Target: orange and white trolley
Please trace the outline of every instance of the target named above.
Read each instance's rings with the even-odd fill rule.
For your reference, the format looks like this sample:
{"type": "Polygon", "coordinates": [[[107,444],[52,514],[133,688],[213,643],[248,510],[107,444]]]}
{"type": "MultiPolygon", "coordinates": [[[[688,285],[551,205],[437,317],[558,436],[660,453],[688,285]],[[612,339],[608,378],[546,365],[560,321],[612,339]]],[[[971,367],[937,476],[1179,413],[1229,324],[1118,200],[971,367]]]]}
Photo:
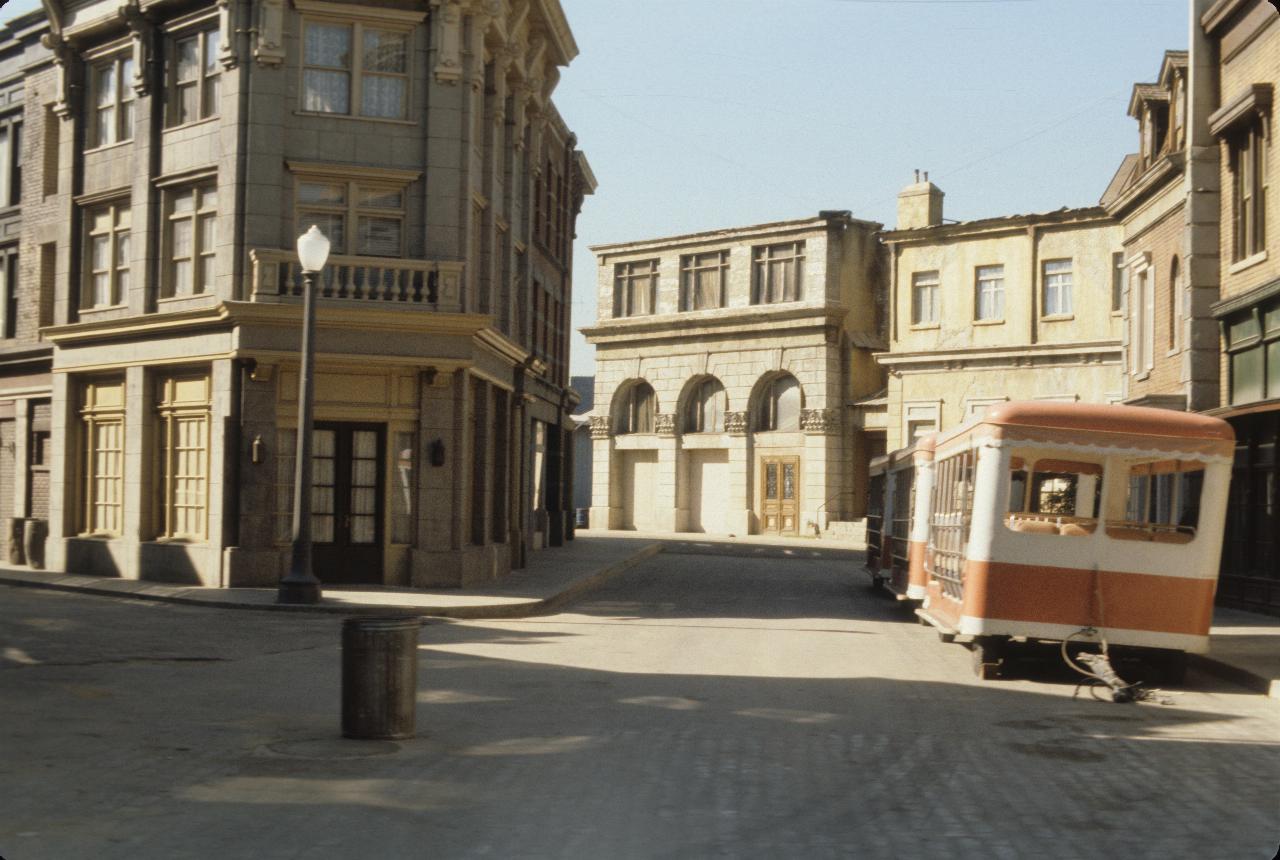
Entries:
{"type": "Polygon", "coordinates": [[[1155,651],[1143,654],[1176,679],[1185,667],[1185,653],[1206,652],[1217,578],[1234,442],[1229,424],[1208,416],[1148,408],[1038,402],[1013,402],[990,407],[983,416],[936,438],[926,566],[928,580],[920,617],[938,628],[944,639],[970,638],[976,672],[984,678],[997,673],[1008,644],[1015,641],[1088,642],[1155,651]]]}
{"type": "Polygon", "coordinates": [[[887,548],[886,521],[886,511],[890,509],[891,501],[888,497],[888,483],[887,471],[890,460],[887,454],[871,459],[869,466],[868,494],[866,520],[866,537],[865,570],[870,578],[873,587],[878,587],[887,580],[891,553],[887,548]]]}
{"type": "Polygon", "coordinates": [[[922,601],[926,595],[927,575],[925,569],[925,557],[929,526],[929,513],[933,480],[934,435],[919,438],[913,445],[893,453],[888,464],[889,505],[886,510],[886,530],[890,555],[887,586],[894,595],[903,600],[922,601]]]}

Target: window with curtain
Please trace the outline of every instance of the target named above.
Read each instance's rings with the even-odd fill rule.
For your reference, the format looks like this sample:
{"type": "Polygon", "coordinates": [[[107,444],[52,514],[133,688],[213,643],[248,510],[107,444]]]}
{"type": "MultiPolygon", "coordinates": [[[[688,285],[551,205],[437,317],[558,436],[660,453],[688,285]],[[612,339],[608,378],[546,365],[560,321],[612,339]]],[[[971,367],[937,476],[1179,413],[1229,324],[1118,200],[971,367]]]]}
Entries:
{"type": "Polygon", "coordinates": [[[709,378],[699,383],[686,406],[684,433],[723,433],[725,429],[724,418],[726,407],[726,394],[723,386],[717,379],[709,378]]]}
{"type": "Polygon", "coordinates": [[[167,123],[171,127],[211,118],[219,114],[221,91],[221,69],[218,57],[221,35],[219,30],[213,29],[173,38],[168,68],[169,105],[167,123]]]}
{"type": "Polygon", "coordinates": [[[762,304],[795,301],[802,299],[802,283],[805,246],[803,242],[791,242],[753,248],[753,271],[752,304],[762,304]]]}
{"type": "Polygon", "coordinates": [[[652,387],[646,382],[636,382],[625,393],[615,428],[617,434],[655,433],[656,396],[652,387]]]}
{"type": "Polygon", "coordinates": [[[1072,260],[1048,260],[1043,263],[1042,282],[1043,286],[1042,305],[1043,316],[1068,315],[1073,314],[1072,277],[1072,260]]]}
{"type": "Polygon", "coordinates": [[[1233,261],[1240,261],[1265,251],[1265,205],[1268,188],[1266,154],[1268,141],[1264,138],[1262,120],[1256,120],[1248,126],[1242,129],[1229,141],[1230,153],[1229,162],[1232,175],[1233,261]]]}
{"type": "Polygon", "coordinates": [[[305,25],[302,84],[302,110],[389,119],[406,119],[408,100],[410,31],[384,28],[358,22],[346,23],[307,21],[305,25]]]}
{"type": "Polygon", "coordinates": [[[110,203],[89,208],[85,214],[85,227],[86,261],[81,300],[81,308],[98,308],[122,304],[130,286],[130,237],[131,211],[128,203],[110,203]]]}
{"type": "Polygon", "coordinates": [[[133,59],[131,54],[108,59],[89,66],[89,102],[90,108],[86,133],[86,148],[94,148],[131,140],[133,136],[134,120],[133,59]]]}
{"type": "Polygon", "coordinates": [[[998,321],[1004,319],[1004,288],[1003,265],[977,266],[975,274],[976,285],[975,292],[975,319],[979,321],[998,321]]]}
{"type": "Polygon", "coordinates": [[[330,240],[333,253],[395,257],[402,256],[405,212],[405,191],[403,187],[369,182],[300,178],[297,184],[296,207],[296,226],[299,233],[313,225],[317,226],[330,240]]]}
{"type": "Polygon", "coordinates": [[[1224,319],[1224,330],[1228,363],[1230,404],[1239,404],[1280,397],[1280,299],[1272,299],[1224,319]]]}
{"type": "Polygon", "coordinates": [[[658,274],[658,260],[646,260],[616,264],[615,271],[614,317],[646,315],[655,313],[656,309],[658,274]]]}
{"type": "Polygon", "coordinates": [[[217,188],[212,182],[173,190],[167,194],[168,219],[166,236],[169,260],[168,269],[162,287],[163,297],[176,297],[200,294],[212,290],[215,271],[217,200],[217,188]]]}
{"type": "Polygon", "coordinates": [[[728,269],[728,250],[682,256],[681,261],[681,310],[700,310],[723,307],[725,303],[725,286],[728,269]]]}
{"type": "Polygon", "coordinates": [[[800,384],[796,378],[789,374],[784,374],[773,380],[768,386],[761,401],[757,428],[761,431],[780,431],[793,432],[800,430],[800,417],[802,401],[800,384]]]}
{"type": "Polygon", "coordinates": [[[939,308],[938,293],[940,281],[938,270],[913,273],[912,280],[912,323],[917,325],[937,323],[939,318],[939,308]]]}

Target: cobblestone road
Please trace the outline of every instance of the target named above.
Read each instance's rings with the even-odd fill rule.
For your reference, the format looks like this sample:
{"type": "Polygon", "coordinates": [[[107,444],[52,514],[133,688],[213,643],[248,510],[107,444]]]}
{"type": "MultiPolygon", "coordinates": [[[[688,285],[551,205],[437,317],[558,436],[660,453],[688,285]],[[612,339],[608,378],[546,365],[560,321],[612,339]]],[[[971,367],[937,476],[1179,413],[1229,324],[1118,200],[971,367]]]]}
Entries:
{"type": "Polygon", "coordinates": [[[326,617],[206,610],[12,589],[0,590],[0,856],[6,858],[603,857],[1272,858],[1280,841],[1280,704],[1194,674],[1172,705],[1120,706],[1073,698],[1070,678],[1049,672],[1036,681],[976,682],[963,647],[943,644],[887,600],[869,593],[847,563],[662,554],[558,616],[531,620],[432,624],[422,631],[418,740],[400,743],[338,741],[338,621],[326,617]]]}

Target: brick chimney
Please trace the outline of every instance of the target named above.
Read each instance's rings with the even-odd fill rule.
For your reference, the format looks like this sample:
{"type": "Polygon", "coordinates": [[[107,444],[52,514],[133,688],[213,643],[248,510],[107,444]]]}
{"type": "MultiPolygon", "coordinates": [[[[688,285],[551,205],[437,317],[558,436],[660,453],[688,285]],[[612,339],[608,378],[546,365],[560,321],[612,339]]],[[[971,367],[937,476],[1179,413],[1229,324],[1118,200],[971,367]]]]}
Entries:
{"type": "Polygon", "coordinates": [[[944,193],[936,186],[929,181],[927,170],[921,177],[921,171],[916,170],[915,182],[904,188],[898,195],[898,212],[896,229],[901,230],[937,226],[942,223],[944,193]]]}

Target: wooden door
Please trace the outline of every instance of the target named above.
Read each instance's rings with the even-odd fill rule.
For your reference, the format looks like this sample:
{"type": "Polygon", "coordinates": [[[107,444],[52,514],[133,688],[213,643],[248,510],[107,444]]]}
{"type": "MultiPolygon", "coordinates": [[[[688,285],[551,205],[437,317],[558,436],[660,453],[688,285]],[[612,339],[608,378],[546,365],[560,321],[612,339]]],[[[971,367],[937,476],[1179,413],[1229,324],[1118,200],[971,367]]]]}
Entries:
{"type": "Polygon", "coordinates": [[[761,532],[767,534],[798,534],[799,457],[795,456],[761,458],[761,532]]]}
{"type": "Polygon", "coordinates": [[[316,576],[326,583],[383,583],[385,428],[380,425],[317,422],[313,438],[313,495],[312,499],[313,567],[316,576]]]}

